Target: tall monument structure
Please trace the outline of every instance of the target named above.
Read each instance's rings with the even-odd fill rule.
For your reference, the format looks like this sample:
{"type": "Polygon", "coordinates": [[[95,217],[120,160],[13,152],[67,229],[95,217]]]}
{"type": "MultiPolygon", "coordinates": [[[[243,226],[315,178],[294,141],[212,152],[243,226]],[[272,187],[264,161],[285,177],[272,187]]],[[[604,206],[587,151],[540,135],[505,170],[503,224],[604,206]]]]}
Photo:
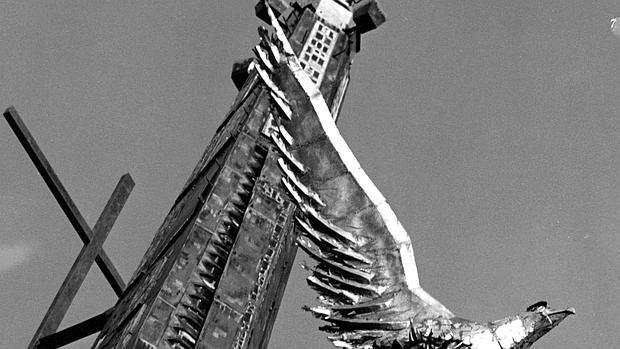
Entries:
{"type": "MultiPolygon", "coordinates": [[[[92,348],[266,348],[297,249],[295,225],[298,208],[295,195],[305,195],[317,205],[322,205],[321,199],[292,173],[304,173],[304,165],[294,157],[295,141],[286,127],[312,132],[313,128],[304,126],[305,119],[293,117],[295,100],[290,100],[271,78],[269,70],[277,70],[277,59],[284,51],[274,45],[268,30],[260,28],[261,42],[253,49],[257,57],[234,63],[232,78],[239,91],[237,98],[171,209],[92,348]]],[[[257,16],[269,23],[277,21],[300,65],[325,100],[333,119],[337,119],[348,85],[352,59],[360,49],[361,35],[379,26],[386,20],[374,0],[353,1],[333,0],[259,1],[255,8],[257,16]]]]}

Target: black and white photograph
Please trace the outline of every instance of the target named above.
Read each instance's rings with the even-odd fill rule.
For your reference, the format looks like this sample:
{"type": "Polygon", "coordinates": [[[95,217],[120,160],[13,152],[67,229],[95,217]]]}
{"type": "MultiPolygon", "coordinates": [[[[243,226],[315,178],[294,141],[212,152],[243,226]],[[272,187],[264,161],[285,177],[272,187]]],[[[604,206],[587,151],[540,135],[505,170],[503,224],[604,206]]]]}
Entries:
{"type": "Polygon", "coordinates": [[[563,0],[356,0],[144,1],[6,0],[0,3],[0,264],[0,348],[53,349],[526,349],[615,348],[620,312],[620,2],[563,0]]]}

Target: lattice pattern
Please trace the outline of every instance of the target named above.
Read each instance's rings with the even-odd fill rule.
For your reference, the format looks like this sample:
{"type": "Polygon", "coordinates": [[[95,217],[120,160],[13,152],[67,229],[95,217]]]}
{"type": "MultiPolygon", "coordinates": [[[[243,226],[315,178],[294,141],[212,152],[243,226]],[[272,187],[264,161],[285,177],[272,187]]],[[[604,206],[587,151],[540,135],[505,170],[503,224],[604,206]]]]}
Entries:
{"type": "Polygon", "coordinates": [[[321,83],[331,54],[336,42],[337,36],[337,32],[328,25],[321,21],[317,21],[314,26],[310,34],[310,40],[307,41],[303,48],[300,59],[301,65],[314,83],[318,85],[321,83]]]}

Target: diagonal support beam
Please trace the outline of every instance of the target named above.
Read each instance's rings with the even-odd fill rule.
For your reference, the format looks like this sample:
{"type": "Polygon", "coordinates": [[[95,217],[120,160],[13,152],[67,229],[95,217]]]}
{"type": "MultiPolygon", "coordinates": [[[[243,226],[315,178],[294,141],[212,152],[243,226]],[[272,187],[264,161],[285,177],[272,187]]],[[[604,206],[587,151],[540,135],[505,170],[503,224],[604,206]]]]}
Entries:
{"type": "MultiPolygon", "coordinates": [[[[36,142],[14,107],[9,107],[3,114],[5,118],[14,132],[42,177],[63,211],[85,245],[91,241],[93,233],[74,203],[36,142]]],[[[125,284],[120,275],[107,255],[104,251],[100,251],[96,258],[96,262],[106,279],[110,284],[117,296],[120,296],[125,288],[125,284]]]]}
{"type": "Polygon", "coordinates": [[[111,308],[104,312],[80,323],[67,328],[63,330],[47,336],[40,339],[36,348],[39,349],[54,349],[62,347],[102,330],[115,308],[111,308]]]}
{"type": "Polygon", "coordinates": [[[87,275],[96,257],[101,252],[101,248],[129,195],[134,186],[134,182],[129,174],[125,174],[121,178],[93,229],[94,233],[92,240],[83,247],[62,284],[44,318],[36,332],[28,348],[30,349],[35,348],[40,338],[54,333],[59,327],[74,298],[87,275]]]}

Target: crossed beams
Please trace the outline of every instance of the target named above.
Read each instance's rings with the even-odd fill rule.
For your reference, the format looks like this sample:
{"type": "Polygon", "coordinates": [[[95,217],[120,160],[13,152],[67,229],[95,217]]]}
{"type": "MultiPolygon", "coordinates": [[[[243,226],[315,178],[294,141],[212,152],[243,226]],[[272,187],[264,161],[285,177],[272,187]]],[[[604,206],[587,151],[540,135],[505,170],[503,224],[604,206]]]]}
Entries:
{"type": "Polygon", "coordinates": [[[102,246],[134,186],[134,182],[130,175],[126,174],[122,176],[93,229],[90,228],[79,211],[14,107],[9,107],[3,114],[12,129],[60,206],[84,244],[79,254],[61,286],[28,347],[29,349],[58,348],[96,332],[101,329],[110,313],[109,310],[90,319],[61,331],[56,332],[93,263],[96,262],[117,296],[122,294],[126,286],[120,275],[105,252],[102,250],[102,246]]]}

